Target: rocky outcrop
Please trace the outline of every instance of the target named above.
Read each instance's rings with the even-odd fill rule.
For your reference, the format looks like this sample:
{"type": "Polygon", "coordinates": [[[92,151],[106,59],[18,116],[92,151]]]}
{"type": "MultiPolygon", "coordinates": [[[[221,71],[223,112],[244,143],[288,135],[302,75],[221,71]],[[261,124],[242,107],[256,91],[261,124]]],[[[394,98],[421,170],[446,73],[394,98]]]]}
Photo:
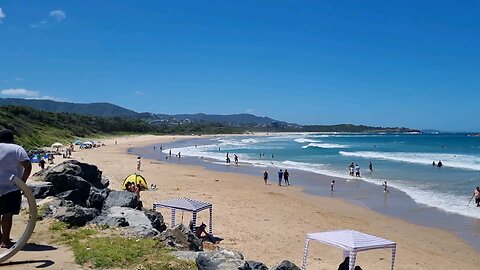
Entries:
{"type": "Polygon", "coordinates": [[[31,190],[33,194],[36,199],[42,199],[52,195],[54,195],[53,188],[53,184],[48,182],[28,182],[27,185],[31,190]]]}
{"type": "Polygon", "coordinates": [[[268,270],[268,267],[264,264],[260,262],[254,261],[246,261],[245,265],[240,269],[243,270],[268,270]]]}
{"type": "Polygon", "coordinates": [[[137,208],[139,204],[139,200],[138,196],[134,193],[126,191],[111,191],[107,198],[104,202],[103,209],[108,209],[116,206],[118,207],[122,207],[137,208]]]}
{"type": "Polygon", "coordinates": [[[186,250],[199,251],[203,250],[202,245],[202,241],[195,236],[185,225],[181,224],[173,228],[170,228],[161,233],[158,238],[160,241],[164,242],[168,245],[176,248],[180,250],[186,250]]]}
{"type": "Polygon", "coordinates": [[[271,270],[301,270],[300,268],[293,263],[287,260],[283,260],[279,265],[273,267],[271,270]]]}
{"type": "Polygon", "coordinates": [[[59,207],[55,209],[52,213],[52,217],[68,224],[71,226],[86,226],[87,222],[94,219],[99,213],[98,209],[90,208],[85,208],[77,205],[70,207],[59,207]]]}
{"type": "Polygon", "coordinates": [[[99,210],[103,209],[104,202],[107,198],[109,196],[110,190],[109,188],[99,189],[95,187],[91,187],[90,190],[89,196],[86,202],[86,206],[90,208],[95,208],[99,210]]]}
{"type": "Polygon", "coordinates": [[[217,250],[209,252],[204,252],[199,254],[196,259],[196,265],[199,270],[235,270],[241,269],[246,270],[251,268],[245,268],[246,263],[242,254],[236,251],[228,250],[222,249],[224,250],[217,250]]]}

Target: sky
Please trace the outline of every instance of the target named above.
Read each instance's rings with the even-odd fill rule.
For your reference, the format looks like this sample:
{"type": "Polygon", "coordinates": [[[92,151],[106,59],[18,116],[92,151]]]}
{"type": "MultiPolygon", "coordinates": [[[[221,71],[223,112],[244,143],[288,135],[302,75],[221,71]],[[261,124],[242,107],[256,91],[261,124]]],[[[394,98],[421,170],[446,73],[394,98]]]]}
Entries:
{"type": "Polygon", "coordinates": [[[334,124],[345,123],[453,131],[480,131],[480,2],[474,0],[436,1],[269,1],[117,1],[111,0],[53,1],[0,0],[0,97],[49,99],[79,103],[108,102],[137,111],[169,114],[202,112],[212,114],[248,113],[301,124],[334,124]]]}

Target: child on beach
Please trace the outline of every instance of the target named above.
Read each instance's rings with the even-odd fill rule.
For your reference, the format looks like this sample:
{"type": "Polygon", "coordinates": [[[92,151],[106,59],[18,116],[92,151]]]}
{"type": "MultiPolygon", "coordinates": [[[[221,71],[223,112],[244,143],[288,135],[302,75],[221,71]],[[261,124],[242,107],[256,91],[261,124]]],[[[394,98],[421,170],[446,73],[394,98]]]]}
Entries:
{"type": "Polygon", "coordinates": [[[137,170],[139,170],[140,172],[141,168],[141,157],[137,157],[137,170]]]}
{"type": "Polygon", "coordinates": [[[385,182],[381,185],[384,186],[384,192],[389,192],[388,188],[387,190],[388,184],[387,186],[387,181],[383,181],[385,182]]]}
{"type": "Polygon", "coordinates": [[[268,173],[269,172],[265,171],[264,170],[263,177],[265,184],[267,184],[268,177],[268,173]]]}
{"type": "Polygon", "coordinates": [[[334,190],[335,180],[332,180],[331,183],[331,190],[333,193],[334,190]]]}

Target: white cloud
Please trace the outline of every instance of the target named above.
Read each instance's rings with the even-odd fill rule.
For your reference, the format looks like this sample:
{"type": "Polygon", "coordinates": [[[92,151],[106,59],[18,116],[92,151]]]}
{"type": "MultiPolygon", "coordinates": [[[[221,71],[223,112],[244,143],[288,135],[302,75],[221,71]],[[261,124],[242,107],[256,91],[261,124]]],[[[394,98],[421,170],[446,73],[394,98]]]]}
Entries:
{"type": "Polygon", "coordinates": [[[0,94],[4,95],[13,96],[18,96],[33,97],[37,97],[39,96],[39,92],[38,91],[34,91],[28,90],[22,88],[18,88],[16,89],[4,89],[0,91],[0,94]]]}
{"type": "Polygon", "coordinates": [[[45,20],[40,21],[39,23],[33,24],[30,25],[31,28],[35,28],[44,29],[48,26],[48,22],[45,20]]]}
{"type": "Polygon", "coordinates": [[[2,18],[3,20],[6,16],[6,15],[2,9],[1,7],[0,10],[0,23],[2,23],[2,18]]]}
{"type": "Polygon", "coordinates": [[[142,96],[145,95],[145,92],[141,91],[138,91],[138,90],[133,93],[136,95],[142,96]]]}
{"type": "Polygon", "coordinates": [[[247,108],[246,113],[251,113],[255,110],[251,109],[248,109],[247,108]]]}
{"type": "Polygon", "coordinates": [[[54,18],[58,21],[62,21],[62,20],[66,19],[66,15],[64,11],[60,10],[54,10],[49,13],[49,16],[54,18]]]}

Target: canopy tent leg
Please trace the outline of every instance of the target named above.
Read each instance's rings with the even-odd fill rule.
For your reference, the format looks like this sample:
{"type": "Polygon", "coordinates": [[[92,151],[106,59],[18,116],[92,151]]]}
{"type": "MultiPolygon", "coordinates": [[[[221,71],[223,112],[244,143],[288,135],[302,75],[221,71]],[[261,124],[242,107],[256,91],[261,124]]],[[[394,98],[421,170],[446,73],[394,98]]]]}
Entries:
{"type": "Polygon", "coordinates": [[[304,253],[302,265],[302,270],[306,270],[307,261],[308,251],[310,239],[308,238],[307,237],[304,248],[304,253]]]}
{"type": "Polygon", "coordinates": [[[213,220],[212,213],[212,206],[210,206],[209,211],[209,232],[212,236],[213,235],[212,220],[213,220]]]}
{"type": "Polygon", "coordinates": [[[174,227],[175,225],[175,221],[176,211],[177,210],[173,209],[171,211],[171,227],[174,227]]]}
{"type": "Polygon", "coordinates": [[[394,270],[394,266],[396,253],[396,247],[393,247],[392,250],[392,259],[391,266],[391,270],[394,270]]]}
{"type": "Polygon", "coordinates": [[[193,211],[192,217],[193,223],[193,233],[195,233],[196,229],[197,213],[196,211],[193,211]]]}
{"type": "Polygon", "coordinates": [[[356,253],[357,252],[353,251],[351,253],[350,251],[349,266],[349,270],[354,270],[355,266],[356,257],[356,253]]]}

